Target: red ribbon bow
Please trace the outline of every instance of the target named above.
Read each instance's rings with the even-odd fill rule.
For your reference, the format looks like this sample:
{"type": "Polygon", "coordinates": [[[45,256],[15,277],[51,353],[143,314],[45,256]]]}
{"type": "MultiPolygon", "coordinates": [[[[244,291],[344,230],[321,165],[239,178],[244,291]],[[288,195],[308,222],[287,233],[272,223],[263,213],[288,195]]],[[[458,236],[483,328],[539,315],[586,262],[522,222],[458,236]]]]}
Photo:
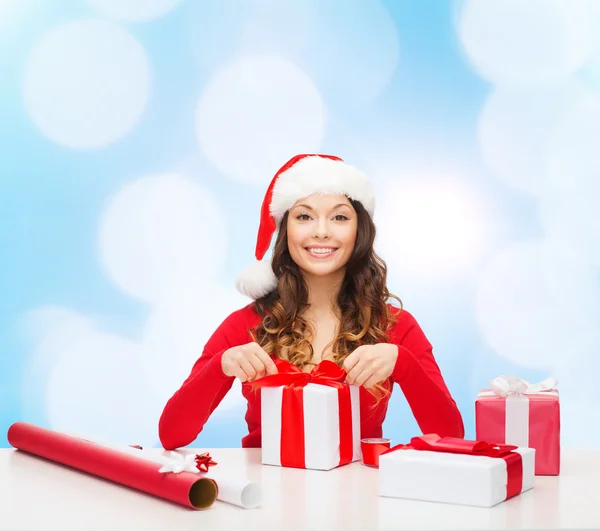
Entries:
{"type": "Polygon", "coordinates": [[[195,459],[197,467],[200,471],[208,472],[209,467],[219,464],[210,457],[209,452],[206,452],[201,454],[197,454],[195,459]]]}
{"type": "Polygon", "coordinates": [[[434,451],[449,453],[455,453],[473,455],[479,455],[491,457],[503,457],[519,447],[516,446],[503,444],[491,444],[484,441],[475,441],[449,437],[441,437],[436,434],[428,434],[421,436],[412,438],[408,445],[400,444],[388,449],[385,453],[403,449],[408,449],[434,451]]]}
{"type": "Polygon", "coordinates": [[[346,372],[336,364],[329,360],[323,360],[309,372],[304,372],[295,365],[283,359],[276,358],[273,360],[279,373],[272,375],[268,375],[254,381],[250,384],[253,388],[286,386],[286,388],[295,387],[303,387],[310,383],[339,387],[343,386],[346,376],[346,372]]]}
{"type": "Polygon", "coordinates": [[[273,360],[279,372],[274,375],[268,375],[252,382],[250,386],[254,389],[265,387],[284,387],[282,399],[281,458],[281,465],[291,467],[306,468],[305,464],[303,388],[310,383],[323,385],[336,388],[338,392],[339,407],[340,465],[351,462],[353,457],[353,440],[351,398],[349,385],[345,384],[346,372],[333,362],[328,360],[323,360],[308,373],[302,371],[296,366],[285,360],[277,358],[273,360]]]}
{"type": "Polygon", "coordinates": [[[484,441],[475,441],[449,437],[440,437],[436,434],[429,434],[412,438],[408,445],[400,444],[381,452],[380,456],[394,451],[410,449],[415,450],[462,454],[477,456],[482,456],[505,459],[507,466],[507,493],[506,500],[521,493],[523,475],[522,458],[521,454],[513,451],[517,446],[502,444],[491,444],[484,441]]]}

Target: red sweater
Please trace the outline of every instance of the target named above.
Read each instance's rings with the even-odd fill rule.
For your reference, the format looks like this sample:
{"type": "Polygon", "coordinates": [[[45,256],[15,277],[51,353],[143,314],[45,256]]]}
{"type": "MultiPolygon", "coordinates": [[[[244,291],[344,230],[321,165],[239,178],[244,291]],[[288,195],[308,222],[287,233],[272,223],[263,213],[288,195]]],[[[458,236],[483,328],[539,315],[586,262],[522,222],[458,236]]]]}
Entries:
{"type": "MultiPolygon", "coordinates": [[[[181,387],[167,402],[159,422],[159,437],[164,448],[169,450],[185,446],[193,442],[199,434],[212,413],[232,386],[234,378],[223,374],[221,363],[222,354],[229,348],[253,341],[248,331],[260,323],[260,318],[250,304],[228,316],[209,339],[201,356],[194,365],[190,374],[181,387]]],[[[432,347],[414,318],[409,312],[392,307],[399,318],[389,334],[389,342],[398,345],[400,353],[390,380],[399,384],[420,428],[423,433],[436,433],[441,436],[464,437],[464,428],[461,415],[448,390],[432,353],[432,347]]],[[[360,391],[361,437],[382,437],[382,425],[386,415],[390,395],[385,396],[374,408],[376,399],[361,386],[360,391]]],[[[261,447],[261,416],[260,393],[252,393],[246,383],[242,388],[242,393],[248,402],[246,417],[249,432],[242,440],[242,447],[261,447]]]]}

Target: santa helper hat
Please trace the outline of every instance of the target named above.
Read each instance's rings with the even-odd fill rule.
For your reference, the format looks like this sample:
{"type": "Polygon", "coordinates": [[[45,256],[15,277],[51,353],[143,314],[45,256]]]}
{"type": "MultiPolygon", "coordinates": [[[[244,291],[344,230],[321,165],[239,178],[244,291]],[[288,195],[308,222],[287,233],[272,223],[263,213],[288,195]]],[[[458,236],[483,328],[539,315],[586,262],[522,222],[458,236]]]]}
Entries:
{"type": "Polygon", "coordinates": [[[272,269],[271,260],[262,260],[269,248],[273,235],[278,229],[284,215],[297,201],[313,194],[343,194],[354,200],[361,202],[368,213],[373,217],[375,204],[374,192],[368,179],[364,173],[335,156],[315,154],[302,154],[292,158],[276,173],[267,190],[262,206],[255,253],[256,262],[250,265],[236,280],[236,285],[239,292],[255,300],[273,291],[277,286],[278,280],[272,269]]]}

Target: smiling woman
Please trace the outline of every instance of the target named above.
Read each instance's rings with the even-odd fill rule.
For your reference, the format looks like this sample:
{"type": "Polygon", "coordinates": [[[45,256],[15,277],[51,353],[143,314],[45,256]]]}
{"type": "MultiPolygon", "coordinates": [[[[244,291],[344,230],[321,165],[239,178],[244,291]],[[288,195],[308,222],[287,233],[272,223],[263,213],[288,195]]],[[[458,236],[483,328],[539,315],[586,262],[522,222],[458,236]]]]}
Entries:
{"type": "Polygon", "coordinates": [[[286,223],[287,237],[287,245],[291,258],[302,271],[305,281],[318,276],[333,276],[332,283],[340,284],[343,279],[344,267],[351,256],[356,238],[357,226],[357,215],[354,208],[345,196],[312,195],[293,207],[287,217],[286,223]]]}
{"type": "Polygon", "coordinates": [[[212,335],[184,383],[168,402],[160,419],[159,434],[164,448],[171,449],[192,443],[237,377],[243,383],[242,392],[248,402],[247,422],[249,433],[241,440],[244,447],[261,447],[261,396],[253,392],[249,382],[278,371],[274,359],[284,359],[307,372],[324,360],[331,360],[346,371],[346,383],[360,387],[361,437],[380,437],[394,381],[399,384],[423,433],[436,433],[441,436],[464,437],[463,421],[434,358],[431,345],[412,315],[401,307],[389,303],[390,297],[400,301],[387,290],[387,264],[373,250],[376,231],[373,221],[374,194],[366,175],[337,157],[326,155],[298,155],[283,166],[272,180],[263,202],[255,255],[258,261],[245,270],[237,281],[238,290],[252,298],[253,302],[231,314],[212,335]],[[263,259],[276,232],[276,237],[271,260],[263,259]]]}

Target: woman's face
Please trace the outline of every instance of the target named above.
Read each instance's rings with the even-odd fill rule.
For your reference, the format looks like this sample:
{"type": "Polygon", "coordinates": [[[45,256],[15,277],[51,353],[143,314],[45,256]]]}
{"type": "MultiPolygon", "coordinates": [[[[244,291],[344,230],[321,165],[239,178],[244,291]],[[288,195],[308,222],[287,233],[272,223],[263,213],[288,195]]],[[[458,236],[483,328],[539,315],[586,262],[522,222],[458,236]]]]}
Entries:
{"type": "Polygon", "coordinates": [[[287,241],[290,254],[293,260],[306,275],[324,276],[343,271],[352,253],[356,239],[357,229],[357,214],[345,195],[325,195],[315,194],[300,200],[290,209],[287,222],[287,241]]]}

